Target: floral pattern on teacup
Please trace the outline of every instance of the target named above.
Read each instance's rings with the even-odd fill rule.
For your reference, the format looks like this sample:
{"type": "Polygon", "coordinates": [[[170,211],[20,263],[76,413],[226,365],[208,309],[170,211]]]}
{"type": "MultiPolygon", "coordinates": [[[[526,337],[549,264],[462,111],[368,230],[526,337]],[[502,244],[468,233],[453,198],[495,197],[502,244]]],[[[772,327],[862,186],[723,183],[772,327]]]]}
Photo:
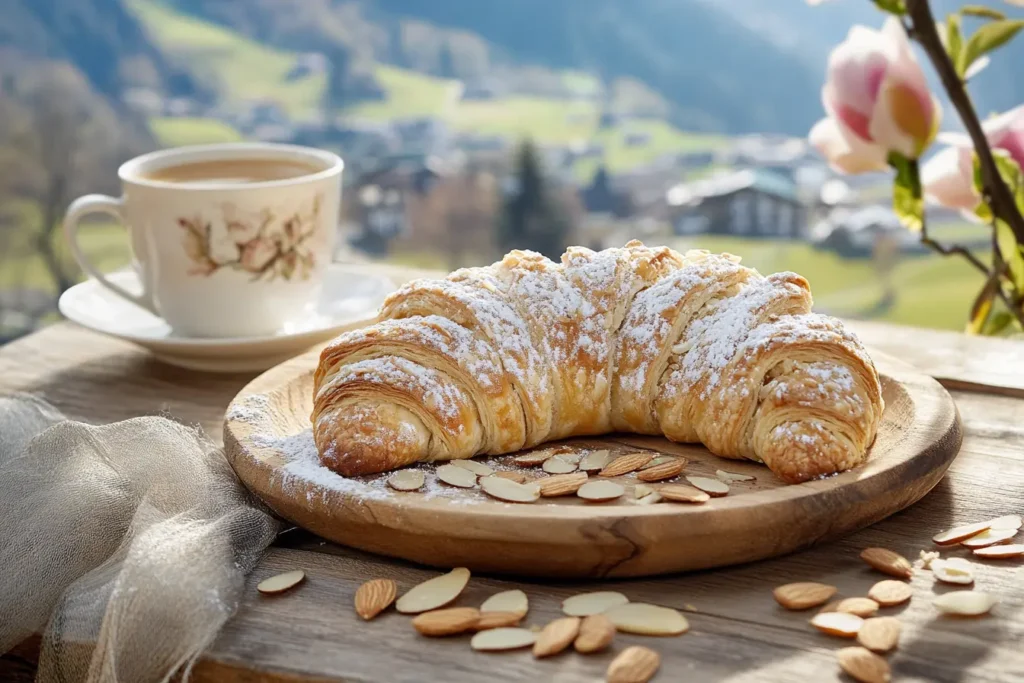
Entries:
{"type": "Polygon", "coordinates": [[[322,197],[317,195],[310,206],[281,217],[267,207],[249,212],[231,203],[222,204],[218,222],[199,216],[177,218],[177,225],[184,230],[183,245],[186,253],[193,265],[188,274],[208,276],[224,268],[251,274],[253,281],[263,280],[272,281],[279,277],[285,280],[299,279],[306,280],[311,276],[316,265],[315,246],[311,244],[319,226],[322,197]]]}

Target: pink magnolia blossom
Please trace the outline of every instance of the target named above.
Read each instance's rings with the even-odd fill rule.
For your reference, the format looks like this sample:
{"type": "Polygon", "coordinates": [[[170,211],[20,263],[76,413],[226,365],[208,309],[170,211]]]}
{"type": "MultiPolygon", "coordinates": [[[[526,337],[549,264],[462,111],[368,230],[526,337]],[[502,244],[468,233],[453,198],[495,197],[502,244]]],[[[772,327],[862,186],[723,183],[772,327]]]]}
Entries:
{"type": "MultiPolygon", "coordinates": [[[[921,173],[925,194],[934,201],[949,208],[973,211],[980,202],[980,197],[974,188],[973,147],[969,137],[962,134],[943,134],[939,139],[949,145],[923,165],[921,173]]],[[[1024,167],[1024,104],[1012,110],[983,122],[982,128],[991,147],[1013,158],[1018,164],[1024,167]]]]}
{"type": "Polygon", "coordinates": [[[242,248],[240,258],[240,263],[243,269],[252,273],[259,273],[277,254],[277,245],[271,240],[264,237],[259,237],[248,242],[242,248]]]}
{"type": "Polygon", "coordinates": [[[861,26],[852,27],[845,41],[835,48],[829,59],[827,78],[822,94],[828,117],[812,129],[811,141],[838,171],[854,173],[880,169],[889,152],[897,152],[908,158],[917,158],[933,141],[941,119],[941,108],[929,90],[922,70],[913,53],[905,31],[898,19],[890,17],[880,31],[861,26]]]}

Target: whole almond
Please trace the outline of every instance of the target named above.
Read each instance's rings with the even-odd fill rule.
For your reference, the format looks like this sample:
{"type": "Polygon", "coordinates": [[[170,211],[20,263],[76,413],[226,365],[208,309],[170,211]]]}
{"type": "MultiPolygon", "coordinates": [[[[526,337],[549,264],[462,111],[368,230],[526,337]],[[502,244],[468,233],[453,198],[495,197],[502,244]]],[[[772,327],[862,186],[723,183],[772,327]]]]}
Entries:
{"type": "Polygon", "coordinates": [[[680,474],[685,466],[685,461],[678,458],[674,458],[655,466],[644,469],[637,473],[637,478],[642,481],[647,482],[651,482],[660,481],[672,478],[680,474]]]}
{"type": "Polygon", "coordinates": [[[524,615],[516,612],[506,611],[489,611],[485,612],[481,612],[479,619],[473,628],[479,631],[503,627],[511,627],[518,626],[524,615]]]}
{"type": "Polygon", "coordinates": [[[616,630],[615,625],[604,614],[594,614],[584,618],[580,624],[579,633],[574,642],[574,647],[577,652],[585,654],[603,651],[612,643],[616,630]]]}
{"type": "Polygon", "coordinates": [[[302,570],[292,570],[294,571],[285,572],[265,579],[259,582],[256,589],[261,593],[270,595],[282,593],[296,586],[305,580],[305,572],[302,570]]]}
{"type": "Polygon", "coordinates": [[[852,597],[841,600],[837,606],[835,611],[854,614],[863,618],[873,617],[878,611],[880,604],[872,599],[864,597],[852,597]]]}
{"type": "Polygon", "coordinates": [[[524,467],[534,467],[542,465],[542,463],[554,455],[554,451],[549,448],[531,452],[514,457],[515,464],[524,467]]]}
{"type": "Polygon", "coordinates": [[[599,450],[593,451],[582,457],[578,464],[579,470],[587,472],[598,472],[603,469],[612,458],[608,450],[599,450]]]}
{"type": "Polygon", "coordinates": [[[520,472],[510,471],[496,471],[492,476],[510,480],[520,484],[526,483],[527,479],[526,475],[520,472]]]}
{"type": "Polygon", "coordinates": [[[892,580],[884,580],[878,582],[872,586],[867,596],[882,606],[893,606],[904,603],[910,599],[912,595],[912,589],[910,585],[902,581],[892,580]]]}
{"type": "Polygon", "coordinates": [[[662,456],[657,456],[652,459],[640,469],[640,471],[661,465],[667,462],[671,462],[680,459],[685,467],[686,462],[686,458],[677,458],[674,456],[664,455],[662,456]]]}
{"type": "Polygon", "coordinates": [[[957,544],[992,527],[990,519],[989,521],[959,526],[936,535],[933,538],[933,542],[941,546],[957,544]]]}
{"type": "Polygon", "coordinates": [[[913,572],[911,563],[905,557],[885,548],[873,547],[863,550],[860,556],[865,562],[878,571],[901,578],[909,579],[913,572]]]}
{"type": "Polygon", "coordinates": [[[535,658],[541,658],[558,654],[565,650],[576,638],[579,632],[581,619],[577,617],[564,617],[555,620],[546,625],[538,636],[533,648],[533,654],[535,658]]]}
{"type": "Polygon", "coordinates": [[[471,459],[459,459],[450,461],[451,465],[465,469],[479,476],[488,476],[494,473],[494,469],[487,465],[479,461],[471,459]]]}
{"type": "Polygon", "coordinates": [[[841,637],[852,638],[856,636],[864,622],[862,618],[853,614],[841,612],[823,612],[815,615],[810,622],[813,626],[822,632],[827,634],[841,637]]]}
{"type": "Polygon", "coordinates": [[[522,590],[516,589],[498,592],[486,599],[480,608],[481,613],[494,612],[510,612],[517,613],[521,617],[525,615],[529,608],[528,596],[522,590]]]}
{"type": "Polygon", "coordinates": [[[634,471],[644,466],[654,457],[651,453],[641,452],[637,452],[621,456],[613,460],[600,471],[599,476],[606,477],[611,477],[623,475],[634,471]]]}
{"type": "Polygon", "coordinates": [[[581,486],[587,483],[588,479],[588,475],[584,472],[576,472],[568,474],[555,475],[536,480],[534,483],[540,487],[540,497],[554,497],[575,494],[581,486]]]}
{"type": "Polygon", "coordinates": [[[887,661],[878,655],[862,647],[853,646],[840,649],[837,653],[838,662],[843,671],[860,683],[888,683],[891,679],[891,670],[887,661]]]}
{"type": "Polygon", "coordinates": [[[710,496],[706,493],[688,485],[682,484],[666,484],[658,487],[656,490],[664,499],[675,502],[702,504],[709,500],[710,496]]]}
{"type": "Polygon", "coordinates": [[[825,584],[812,582],[799,582],[782,585],[774,589],[773,594],[777,602],[786,609],[793,610],[803,610],[825,604],[836,594],[837,587],[825,584]]]}
{"type": "Polygon", "coordinates": [[[470,571],[465,568],[457,568],[448,573],[429,580],[415,586],[398,599],[396,606],[398,612],[406,614],[416,614],[440,608],[454,601],[464,589],[470,577],[470,571]]]}
{"type": "Polygon", "coordinates": [[[463,633],[476,628],[481,614],[476,608],[468,607],[455,607],[451,608],[429,611],[417,615],[412,621],[414,628],[422,635],[433,637],[453,635],[463,633]]]}
{"type": "Polygon", "coordinates": [[[898,644],[901,632],[901,622],[895,617],[884,616],[866,619],[858,632],[857,639],[860,644],[870,650],[881,653],[888,652],[895,648],[898,644]]]}
{"type": "Polygon", "coordinates": [[[354,597],[355,612],[364,620],[371,620],[394,602],[397,594],[397,585],[395,581],[390,579],[374,579],[361,584],[354,597]]]}
{"type": "Polygon", "coordinates": [[[643,646],[631,646],[620,653],[610,664],[607,671],[606,679],[607,683],[646,683],[651,680],[660,666],[660,656],[655,651],[643,646]]]}

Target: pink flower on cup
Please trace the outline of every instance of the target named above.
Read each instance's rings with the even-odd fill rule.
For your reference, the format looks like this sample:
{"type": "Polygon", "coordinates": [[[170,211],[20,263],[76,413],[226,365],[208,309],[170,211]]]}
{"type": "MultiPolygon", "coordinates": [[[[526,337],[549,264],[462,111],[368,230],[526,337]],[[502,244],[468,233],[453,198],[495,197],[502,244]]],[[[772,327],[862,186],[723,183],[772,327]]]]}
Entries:
{"type": "Polygon", "coordinates": [[[810,135],[810,142],[841,172],[856,173],[884,168],[888,153],[896,152],[908,158],[918,158],[933,140],[941,120],[941,108],[929,90],[922,70],[913,53],[905,31],[897,18],[887,20],[881,31],[859,26],[852,27],[845,41],[835,48],[829,59],[827,78],[822,95],[828,117],[815,126],[810,135]]]}
{"type": "MultiPolygon", "coordinates": [[[[969,137],[963,134],[942,134],[939,140],[949,145],[924,164],[921,171],[922,182],[926,196],[943,206],[970,212],[977,207],[981,199],[974,186],[973,146],[969,137]]],[[[1024,104],[1010,111],[983,122],[982,128],[990,145],[997,153],[1003,152],[1024,168],[1024,104]]]]}
{"type": "Polygon", "coordinates": [[[264,237],[260,237],[247,242],[242,247],[240,257],[240,263],[243,269],[251,273],[260,273],[277,255],[278,251],[277,246],[274,241],[264,237]]]}

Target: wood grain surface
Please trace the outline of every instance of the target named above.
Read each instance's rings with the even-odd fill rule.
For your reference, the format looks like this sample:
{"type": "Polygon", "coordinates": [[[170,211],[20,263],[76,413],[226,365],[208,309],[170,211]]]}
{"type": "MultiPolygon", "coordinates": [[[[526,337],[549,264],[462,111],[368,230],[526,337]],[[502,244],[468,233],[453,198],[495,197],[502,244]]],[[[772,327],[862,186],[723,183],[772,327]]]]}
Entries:
{"type": "MultiPolygon", "coordinates": [[[[713,477],[718,468],[756,476],[754,483],[733,483],[731,494],[700,505],[669,503],[643,507],[633,503],[634,474],[611,478],[624,486],[627,495],[603,504],[587,503],[574,496],[546,498],[528,505],[493,500],[477,489],[458,489],[434,483],[443,495],[393,491],[380,485],[385,476],[365,477],[354,481],[377,481],[377,488],[367,483],[362,491],[338,490],[313,479],[289,474],[286,467],[297,439],[312,441],[309,419],[312,409],[312,375],[319,357],[313,351],[262,374],[240,392],[229,409],[225,432],[226,455],[243,482],[283,517],[326,538],[353,547],[438,567],[465,566],[475,571],[513,575],[592,578],[642,576],[736,564],[780,555],[869,525],[916,502],[938,482],[958,451],[962,436],[956,410],[949,395],[935,380],[884,354],[873,354],[882,376],[886,410],[866,464],[828,479],[789,486],[755,463],[717,458],[700,445],[673,444],[664,438],[622,434],[565,440],[557,444],[585,450],[608,450],[614,458],[641,449],[688,459],[684,474],[713,477]]],[[[476,459],[504,470],[514,456],[476,459]]],[[[429,486],[436,481],[435,465],[420,464],[429,486]]],[[[535,479],[541,474],[538,469],[520,471],[535,479]]]]}
{"type": "MultiPolygon", "coordinates": [[[[675,639],[617,635],[614,653],[628,644],[645,644],[660,652],[664,665],[656,681],[813,682],[850,681],[836,666],[835,651],[850,642],[818,634],[807,625],[808,614],[783,611],[770,596],[773,586],[802,579],[831,582],[846,596],[863,595],[882,575],[867,568],[857,556],[865,546],[886,546],[913,559],[921,549],[932,549],[930,536],[951,526],[1024,511],[1024,399],[1023,344],[872,324],[867,335],[859,322],[854,327],[873,346],[910,362],[949,385],[965,426],[962,451],[938,485],[915,505],[859,532],[783,557],[739,566],[661,578],[587,582],[535,582],[475,576],[459,603],[473,605],[496,590],[520,586],[532,599],[527,624],[541,624],[557,615],[561,598],[580,591],[608,588],[626,593],[629,597],[687,609],[692,631],[675,639]],[[975,361],[977,352],[987,354],[982,366],[975,361]]],[[[366,624],[351,610],[353,592],[366,577],[392,577],[405,589],[436,571],[345,548],[297,530],[283,534],[248,580],[246,599],[194,670],[192,680],[207,683],[346,681],[426,682],[533,681],[580,683],[600,680],[612,655],[565,655],[537,662],[527,653],[483,655],[471,651],[465,638],[429,639],[417,635],[406,618],[390,612],[366,624]],[[302,567],[310,579],[294,592],[270,599],[255,592],[257,582],[280,571],[302,567]]],[[[220,439],[225,409],[232,397],[252,379],[252,375],[209,375],[162,366],[138,348],[61,323],[0,349],[0,390],[39,393],[75,418],[99,423],[164,412],[204,426],[212,439],[220,439]]],[[[976,589],[994,593],[1001,599],[989,618],[965,620],[938,617],[929,600],[948,587],[933,585],[930,573],[917,571],[912,581],[916,593],[908,606],[886,610],[904,623],[900,648],[888,657],[895,681],[988,682],[1021,681],[1024,670],[1024,569],[1019,561],[977,561],[976,589]]],[[[31,642],[0,659],[0,681],[30,681],[37,642],[31,642]]]]}

